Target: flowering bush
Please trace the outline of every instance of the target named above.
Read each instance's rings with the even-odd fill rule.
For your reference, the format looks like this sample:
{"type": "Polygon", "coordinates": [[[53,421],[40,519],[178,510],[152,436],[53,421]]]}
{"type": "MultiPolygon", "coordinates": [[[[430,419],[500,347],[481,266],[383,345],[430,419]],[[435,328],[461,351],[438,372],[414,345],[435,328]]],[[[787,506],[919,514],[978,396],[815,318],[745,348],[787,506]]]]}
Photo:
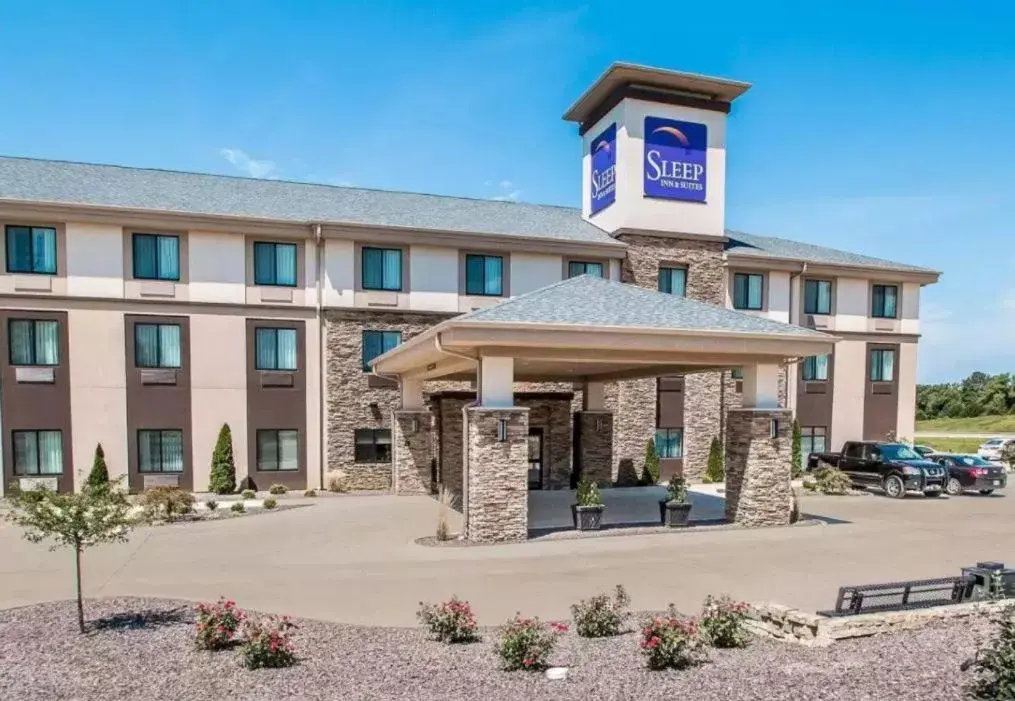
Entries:
{"type": "Polygon", "coordinates": [[[229,646],[233,643],[235,635],[241,624],[246,619],[246,614],[236,606],[234,601],[221,597],[215,604],[201,603],[196,606],[197,619],[195,626],[196,632],[195,641],[198,648],[208,650],[218,650],[229,646]]]}
{"type": "Polygon", "coordinates": [[[460,600],[454,596],[448,601],[435,605],[426,604],[420,601],[420,608],[416,615],[419,621],[428,628],[431,635],[438,641],[448,643],[470,642],[476,639],[476,619],[468,602],[460,600]]]}
{"type": "Polygon", "coordinates": [[[669,668],[680,669],[698,663],[701,646],[697,623],[692,619],[680,619],[671,604],[666,616],[656,618],[646,623],[643,629],[640,646],[647,659],[649,669],[658,670],[669,668]]]}
{"type": "Polygon", "coordinates": [[[292,636],[297,627],[286,617],[270,616],[260,620],[248,620],[244,626],[241,652],[244,666],[250,669],[288,667],[295,664],[296,658],[292,636]]]}
{"type": "Polygon", "coordinates": [[[726,595],[717,598],[709,595],[705,600],[699,622],[703,636],[708,643],[714,647],[721,648],[734,648],[747,646],[749,634],[745,626],[745,622],[749,605],[743,602],[735,601],[726,595]]]}
{"type": "Polygon", "coordinates": [[[499,640],[495,647],[495,651],[503,660],[505,669],[509,671],[522,669],[527,670],[541,670],[548,666],[547,661],[560,635],[567,631],[567,626],[561,623],[543,623],[537,618],[522,618],[519,613],[501,628],[499,640]]]}
{"type": "Polygon", "coordinates": [[[574,620],[577,633],[583,637],[604,637],[618,635],[628,615],[627,609],[631,600],[622,585],[617,585],[613,596],[602,594],[579,602],[571,606],[571,612],[574,620]]]}

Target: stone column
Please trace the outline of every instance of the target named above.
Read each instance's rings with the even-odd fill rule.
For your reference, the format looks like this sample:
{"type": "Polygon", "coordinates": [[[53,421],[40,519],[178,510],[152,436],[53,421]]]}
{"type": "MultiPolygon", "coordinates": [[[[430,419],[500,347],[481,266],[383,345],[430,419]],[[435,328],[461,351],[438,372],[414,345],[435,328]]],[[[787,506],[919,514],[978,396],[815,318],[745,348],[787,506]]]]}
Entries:
{"type": "Polygon", "coordinates": [[[655,437],[657,402],[657,378],[618,381],[613,444],[613,466],[616,482],[621,485],[629,485],[636,484],[643,466],[647,442],[655,437]]]}
{"type": "Polygon", "coordinates": [[[609,486],[613,481],[612,466],[613,442],[613,414],[608,411],[576,411],[574,418],[578,433],[579,453],[576,457],[581,475],[594,481],[601,486],[609,486]]]}
{"type": "Polygon", "coordinates": [[[432,445],[432,416],[430,412],[417,410],[395,410],[392,415],[393,484],[395,494],[431,494],[434,489],[431,467],[432,461],[431,449],[432,445]]]}
{"type": "Polygon", "coordinates": [[[722,384],[722,374],[718,372],[704,372],[684,375],[684,426],[683,449],[683,477],[690,482],[701,482],[706,472],[710,447],[713,439],[720,437],[720,428],[722,384]]]}
{"type": "Polygon", "coordinates": [[[727,418],[725,465],[725,514],[727,519],[737,524],[750,527],[784,525],[789,524],[792,505],[791,474],[792,411],[780,408],[729,409],[727,418]]]}
{"type": "Polygon", "coordinates": [[[492,542],[522,540],[528,537],[528,409],[519,407],[493,408],[480,406],[465,408],[467,437],[465,491],[466,538],[476,542],[492,542]]]}

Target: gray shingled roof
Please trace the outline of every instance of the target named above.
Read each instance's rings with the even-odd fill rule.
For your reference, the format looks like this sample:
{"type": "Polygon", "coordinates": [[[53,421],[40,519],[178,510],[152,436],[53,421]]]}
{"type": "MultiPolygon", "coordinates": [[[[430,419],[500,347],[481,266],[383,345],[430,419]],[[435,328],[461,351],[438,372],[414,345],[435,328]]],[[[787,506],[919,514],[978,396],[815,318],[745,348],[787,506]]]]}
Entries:
{"type": "Polygon", "coordinates": [[[904,271],[923,272],[937,272],[929,269],[820,246],[767,236],[760,236],[727,229],[726,234],[730,240],[726,247],[728,254],[735,256],[781,258],[789,260],[904,271]]]}
{"type": "Polygon", "coordinates": [[[643,328],[669,328],[708,331],[726,331],[744,333],[778,334],[795,337],[828,338],[825,334],[808,329],[677,296],[583,274],[452,319],[450,323],[479,322],[597,325],[643,328]]]}
{"type": "Polygon", "coordinates": [[[314,184],[114,166],[5,157],[0,157],[0,199],[121,207],[200,214],[247,217],[296,222],[346,223],[525,237],[614,246],[621,250],[625,246],[597,227],[583,220],[577,210],[563,207],[331,186],[314,184]]]}

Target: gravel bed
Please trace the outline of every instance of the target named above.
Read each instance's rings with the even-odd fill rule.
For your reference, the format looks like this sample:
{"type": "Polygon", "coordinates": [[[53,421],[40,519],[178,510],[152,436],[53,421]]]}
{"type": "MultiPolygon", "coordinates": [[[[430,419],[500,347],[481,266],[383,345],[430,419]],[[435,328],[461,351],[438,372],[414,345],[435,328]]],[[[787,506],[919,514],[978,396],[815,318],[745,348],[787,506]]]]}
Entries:
{"type": "Polygon", "coordinates": [[[492,649],[493,631],[487,630],[481,643],[449,647],[428,640],[419,629],[366,628],[301,619],[296,645],[300,660],[296,667],[280,670],[245,671],[235,651],[203,652],[192,647],[192,603],[150,599],[120,598],[85,602],[91,631],[86,637],[77,635],[73,602],[60,602],[0,611],[0,698],[24,701],[36,699],[277,699],[626,699],[675,698],[734,701],[763,699],[844,700],[879,699],[932,701],[963,698],[961,662],[971,655],[990,628],[983,620],[938,625],[915,631],[839,643],[829,648],[811,649],[757,638],[746,650],[711,651],[711,662],[681,672],[651,672],[644,668],[635,633],[599,640],[580,639],[572,631],[563,636],[550,661],[571,668],[567,681],[550,681],[538,673],[501,671],[492,649]],[[130,617],[147,611],[146,625],[130,617]]]}

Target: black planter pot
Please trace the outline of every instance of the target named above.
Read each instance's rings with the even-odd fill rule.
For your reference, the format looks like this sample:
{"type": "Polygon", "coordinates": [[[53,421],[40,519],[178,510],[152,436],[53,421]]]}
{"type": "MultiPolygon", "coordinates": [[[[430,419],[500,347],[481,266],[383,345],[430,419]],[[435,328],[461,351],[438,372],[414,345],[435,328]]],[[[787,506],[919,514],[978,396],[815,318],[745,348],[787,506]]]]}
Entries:
{"type": "Polygon", "coordinates": [[[602,514],[605,508],[603,505],[595,506],[580,506],[573,504],[571,508],[574,526],[578,531],[595,530],[599,530],[601,526],[602,514]]]}
{"type": "Polygon", "coordinates": [[[689,523],[689,516],[692,505],[691,503],[685,503],[669,502],[662,499],[659,503],[661,523],[668,527],[686,527],[689,523]]]}

